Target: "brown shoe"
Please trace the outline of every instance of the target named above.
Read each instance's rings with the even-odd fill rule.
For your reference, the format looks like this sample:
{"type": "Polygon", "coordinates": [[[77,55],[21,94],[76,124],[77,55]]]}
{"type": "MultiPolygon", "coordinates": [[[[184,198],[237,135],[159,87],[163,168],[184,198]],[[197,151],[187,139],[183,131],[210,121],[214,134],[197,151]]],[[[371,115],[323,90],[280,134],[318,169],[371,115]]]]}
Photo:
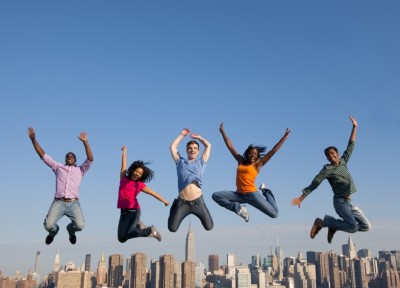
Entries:
{"type": "Polygon", "coordinates": [[[313,240],[314,238],[322,228],[323,226],[323,220],[319,218],[316,218],[313,225],[311,230],[310,232],[310,236],[313,240]]]}
{"type": "Polygon", "coordinates": [[[332,241],[332,239],[336,231],[335,229],[329,228],[328,231],[327,237],[328,243],[331,243],[332,241]]]}

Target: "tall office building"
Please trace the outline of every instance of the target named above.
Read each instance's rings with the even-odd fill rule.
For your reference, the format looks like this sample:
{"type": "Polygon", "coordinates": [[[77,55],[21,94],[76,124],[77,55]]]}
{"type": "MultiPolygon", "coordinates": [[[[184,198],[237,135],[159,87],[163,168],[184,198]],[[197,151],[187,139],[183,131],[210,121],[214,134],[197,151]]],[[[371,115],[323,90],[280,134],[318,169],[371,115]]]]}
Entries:
{"type": "Polygon", "coordinates": [[[38,274],[39,276],[40,270],[40,251],[37,251],[36,253],[35,262],[34,273],[38,274]]]}
{"type": "Polygon", "coordinates": [[[350,236],[347,244],[342,245],[342,250],[343,254],[349,258],[349,260],[353,260],[357,255],[355,245],[350,236]]]}
{"type": "Polygon", "coordinates": [[[150,288],[159,288],[160,286],[160,263],[161,262],[152,260],[150,265],[151,273],[151,279],[150,284],[151,282],[150,288]]]}
{"type": "Polygon", "coordinates": [[[354,259],[352,264],[353,266],[355,279],[351,279],[354,280],[351,282],[355,282],[357,288],[368,288],[368,277],[367,277],[365,268],[368,264],[368,260],[366,258],[362,258],[360,259],[354,259]]]}
{"type": "Polygon", "coordinates": [[[214,273],[214,272],[219,270],[219,256],[217,255],[209,255],[208,258],[208,268],[209,272],[214,273]]]}
{"type": "Polygon", "coordinates": [[[146,288],[147,280],[147,273],[146,269],[147,257],[144,253],[136,253],[131,256],[131,263],[130,288],[146,288]]]}
{"type": "Polygon", "coordinates": [[[167,255],[160,256],[160,287],[165,288],[174,288],[174,273],[175,263],[174,256],[165,254],[167,255]]]}
{"type": "Polygon", "coordinates": [[[182,287],[189,288],[195,288],[196,264],[195,262],[191,261],[186,261],[182,263],[182,287]]]}
{"type": "Polygon", "coordinates": [[[335,288],[341,288],[341,285],[339,271],[337,256],[337,254],[332,251],[330,251],[327,256],[328,257],[329,269],[329,278],[330,286],[328,287],[335,288]]]}
{"type": "Polygon", "coordinates": [[[60,269],[60,259],[59,250],[57,250],[57,255],[56,253],[55,260],[53,266],[53,270],[54,272],[58,272],[60,269]]]}
{"type": "Polygon", "coordinates": [[[227,266],[229,267],[233,267],[237,265],[237,258],[235,254],[229,253],[227,255],[227,266]]]}
{"type": "Polygon", "coordinates": [[[185,261],[190,261],[195,262],[195,236],[191,229],[191,223],[189,223],[189,228],[186,239],[186,249],[185,253],[186,257],[185,256],[185,261]]]}
{"type": "Polygon", "coordinates": [[[205,266],[201,263],[197,263],[195,269],[195,288],[202,288],[203,286],[203,281],[205,278],[205,266]]]}
{"type": "Polygon", "coordinates": [[[98,263],[96,279],[97,286],[101,286],[101,285],[106,283],[107,279],[107,267],[104,255],[104,253],[103,252],[100,260],[98,263]]]}
{"type": "Polygon", "coordinates": [[[89,272],[90,270],[91,258],[91,254],[86,254],[85,259],[85,267],[84,271],[85,271],[89,272]]]}
{"type": "Polygon", "coordinates": [[[107,282],[109,287],[115,287],[122,286],[123,280],[123,270],[124,260],[123,255],[118,254],[114,254],[110,256],[109,255],[108,274],[108,280],[107,282]]]}

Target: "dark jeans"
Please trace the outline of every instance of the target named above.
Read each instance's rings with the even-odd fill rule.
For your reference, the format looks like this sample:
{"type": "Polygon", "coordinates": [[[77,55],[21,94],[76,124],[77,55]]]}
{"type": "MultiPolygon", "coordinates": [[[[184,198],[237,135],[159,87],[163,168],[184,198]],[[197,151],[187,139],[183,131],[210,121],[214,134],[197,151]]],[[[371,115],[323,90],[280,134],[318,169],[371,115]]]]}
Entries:
{"type": "Polygon", "coordinates": [[[203,226],[207,230],[211,230],[213,227],[213,221],[208,209],[205,204],[202,196],[196,199],[191,201],[187,201],[179,197],[175,199],[172,205],[170,210],[170,214],[168,220],[168,229],[172,232],[176,232],[178,229],[183,219],[190,214],[197,216],[200,220],[203,226]]]}
{"type": "Polygon", "coordinates": [[[138,223],[140,219],[141,211],[140,209],[121,209],[121,212],[118,227],[118,238],[119,242],[123,243],[130,239],[140,237],[146,237],[150,236],[151,228],[149,227],[141,229],[138,223]]]}

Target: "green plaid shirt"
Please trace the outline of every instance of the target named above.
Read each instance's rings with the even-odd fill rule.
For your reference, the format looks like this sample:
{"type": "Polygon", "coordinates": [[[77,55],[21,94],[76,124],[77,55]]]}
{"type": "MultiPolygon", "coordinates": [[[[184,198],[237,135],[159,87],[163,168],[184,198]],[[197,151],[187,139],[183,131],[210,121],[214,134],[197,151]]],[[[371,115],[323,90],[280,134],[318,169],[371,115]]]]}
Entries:
{"type": "Polygon", "coordinates": [[[346,197],[351,194],[356,192],[356,187],[347,167],[347,163],[353,151],[355,145],[355,141],[349,141],[347,148],[339,160],[339,165],[337,166],[330,164],[326,164],[319,173],[312,181],[308,187],[304,188],[302,192],[307,195],[309,194],[319,186],[324,179],[327,179],[330,184],[335,197],[338,198],[346,197]]]}

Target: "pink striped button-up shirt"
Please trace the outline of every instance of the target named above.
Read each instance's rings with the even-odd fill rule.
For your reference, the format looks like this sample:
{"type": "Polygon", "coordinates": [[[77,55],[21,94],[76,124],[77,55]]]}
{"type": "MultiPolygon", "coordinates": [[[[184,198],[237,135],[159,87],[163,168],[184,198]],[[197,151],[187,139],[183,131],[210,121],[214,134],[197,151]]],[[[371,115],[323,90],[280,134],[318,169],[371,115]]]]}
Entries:
{"type": "Polygon", "coordinates": [[[63,198],[61,197],[69,198],[77,198],[78,196],[81,181],[84,174],[88,171],[91,166],[92,162],[86,159],[81,166],[70,166],[54,161],[49,155],[45,154],[42,160],[52,169],[55,174],[56,178],[56,189],[55,198],[63,198]]]}

